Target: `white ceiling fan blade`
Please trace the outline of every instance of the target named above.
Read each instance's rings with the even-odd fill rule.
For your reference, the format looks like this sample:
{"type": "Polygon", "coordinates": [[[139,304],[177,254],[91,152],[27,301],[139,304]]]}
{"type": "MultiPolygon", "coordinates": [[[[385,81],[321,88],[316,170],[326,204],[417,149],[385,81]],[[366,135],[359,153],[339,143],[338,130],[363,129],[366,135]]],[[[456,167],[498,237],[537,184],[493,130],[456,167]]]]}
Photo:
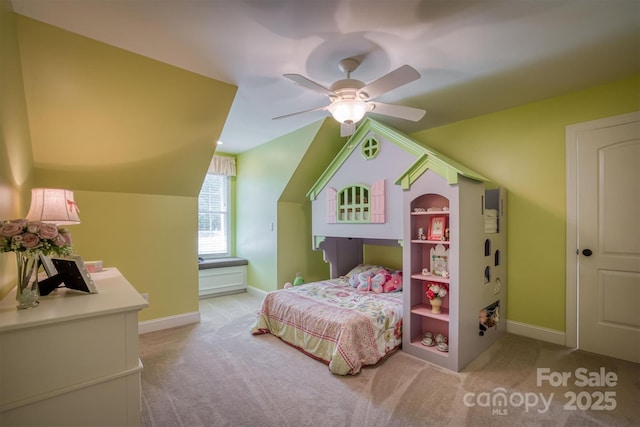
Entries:
{"type": "Polygon", "coordinates": [[[291,80],[295,83],[308,89],[314,90],[314,91],[322,93],[329,96],[337,96],[334,92],[327,88],[301,75],[297,74],[284,74],[283,76],[291,80]]]}
{"type": "Polygon", "coordinates": [[[412,67],[408,65],[404,65],[381,77],[358,90],[358,96],[364,99],[369,100],[373,99],[383,94],[408,83],[417,80],[422,76],[412,67]]]}
{"type": "Polygon", "coordinates": [[[317,111],[327,110],[327,109],[326,105],[325,107],[321,107],[302,111],[297,112],[279,116],[277,117],[272,118],[272,120],[275,120],[289,117],[305,113],[317,111]]]}
{"type": "Polygon", "coordinates": [[[426,113],[425,110],[416,108],[398,105],[388,104],[376,102],[370,102],[366,103],[373,106],[373,109],[369,111],[375,114],[379,114],[406,119],[404,120],[418,121],[423,118],[426,113]]]}

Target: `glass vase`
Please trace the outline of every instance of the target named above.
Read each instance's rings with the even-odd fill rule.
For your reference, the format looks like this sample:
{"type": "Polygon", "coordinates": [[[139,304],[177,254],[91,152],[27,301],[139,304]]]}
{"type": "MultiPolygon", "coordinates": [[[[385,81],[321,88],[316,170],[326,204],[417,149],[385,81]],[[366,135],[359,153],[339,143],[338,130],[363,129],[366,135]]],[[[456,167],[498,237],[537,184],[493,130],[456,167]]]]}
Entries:
{"type": "Polygon", "coordinates": [[[40,294],[38,284],[37,273],[39,262],[39,255],[35,254],[20,252],[16,252],[18,273],[17,277],[16,298],[18,309],[25,309],[38,306],[40,294]],[[34,280],[31,282],[32,276],[34,280]]]}

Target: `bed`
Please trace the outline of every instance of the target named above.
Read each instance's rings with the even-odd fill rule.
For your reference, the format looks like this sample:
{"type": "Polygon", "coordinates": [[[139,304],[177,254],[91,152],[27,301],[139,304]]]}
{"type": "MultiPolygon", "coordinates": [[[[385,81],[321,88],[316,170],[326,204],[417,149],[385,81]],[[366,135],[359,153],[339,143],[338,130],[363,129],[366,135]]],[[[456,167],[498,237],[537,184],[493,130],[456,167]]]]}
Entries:
{"type": "MultiPolygon", "coordinates": [[[[251,330],[254,335],[269,333],[277,337],[314,358],[327,363],[331,372],[340,375],[356,375],[363,366],[375,364],[400,347],[402,334],[402,296],[401,287],[391,292],[378,293],[371,290],[363,290],[353,287],[355,281],[349,282],[351,274],[343,277],[310,283],[267,293],[263,301],[256,321],[251,330]]],[[[359,270],[369,271],[360,266],[359,270]]]]}

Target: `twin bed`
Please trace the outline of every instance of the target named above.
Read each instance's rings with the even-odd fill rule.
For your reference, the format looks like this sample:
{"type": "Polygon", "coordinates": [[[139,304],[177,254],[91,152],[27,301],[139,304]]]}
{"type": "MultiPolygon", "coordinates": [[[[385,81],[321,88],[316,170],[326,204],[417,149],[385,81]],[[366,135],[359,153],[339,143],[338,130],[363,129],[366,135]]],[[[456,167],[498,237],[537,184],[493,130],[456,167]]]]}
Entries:
{"type": "Polygon", "coordinates": [[[400,347],[402,334],[402,291],[379,293],[370,290],[359,290],[348,282],[351,276],[359,271],[367,270],[367,266],[358,266],[345,276],[339,278],[316,282],[270,292],[265,296],[256,321],[251,331],[254,335],[259,334],[270,333],[314,358],[327,363],[331,372],[340,375],[356,375],[365,365],[373,365],[400,347]]]}

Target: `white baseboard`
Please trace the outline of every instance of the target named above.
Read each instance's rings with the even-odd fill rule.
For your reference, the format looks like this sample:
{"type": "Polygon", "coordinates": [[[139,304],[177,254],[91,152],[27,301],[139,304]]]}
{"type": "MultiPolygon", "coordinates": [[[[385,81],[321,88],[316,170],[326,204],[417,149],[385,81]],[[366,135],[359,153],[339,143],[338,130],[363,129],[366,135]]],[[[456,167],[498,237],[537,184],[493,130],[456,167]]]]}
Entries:
{"type": "Polygon", "coordinates": [[[507,332],[513,334],[561,345],[565,345],[566,341],[565,332],[536,326],[515,321],[507,320],[507,332]]]}
{"type": "Polygon", "coordinates": [[[267,293],[268,292],[261,289],[250,286],[247,287],[247,292],[251,293],[264,297],[267,293]]]}
{"type": "Polygon", "coordinates": [[[200,312],[192,312],[183,314],[139,322],[138,329],[139,334],[143,334],[186,325],[200,322],[200,312]]]}

